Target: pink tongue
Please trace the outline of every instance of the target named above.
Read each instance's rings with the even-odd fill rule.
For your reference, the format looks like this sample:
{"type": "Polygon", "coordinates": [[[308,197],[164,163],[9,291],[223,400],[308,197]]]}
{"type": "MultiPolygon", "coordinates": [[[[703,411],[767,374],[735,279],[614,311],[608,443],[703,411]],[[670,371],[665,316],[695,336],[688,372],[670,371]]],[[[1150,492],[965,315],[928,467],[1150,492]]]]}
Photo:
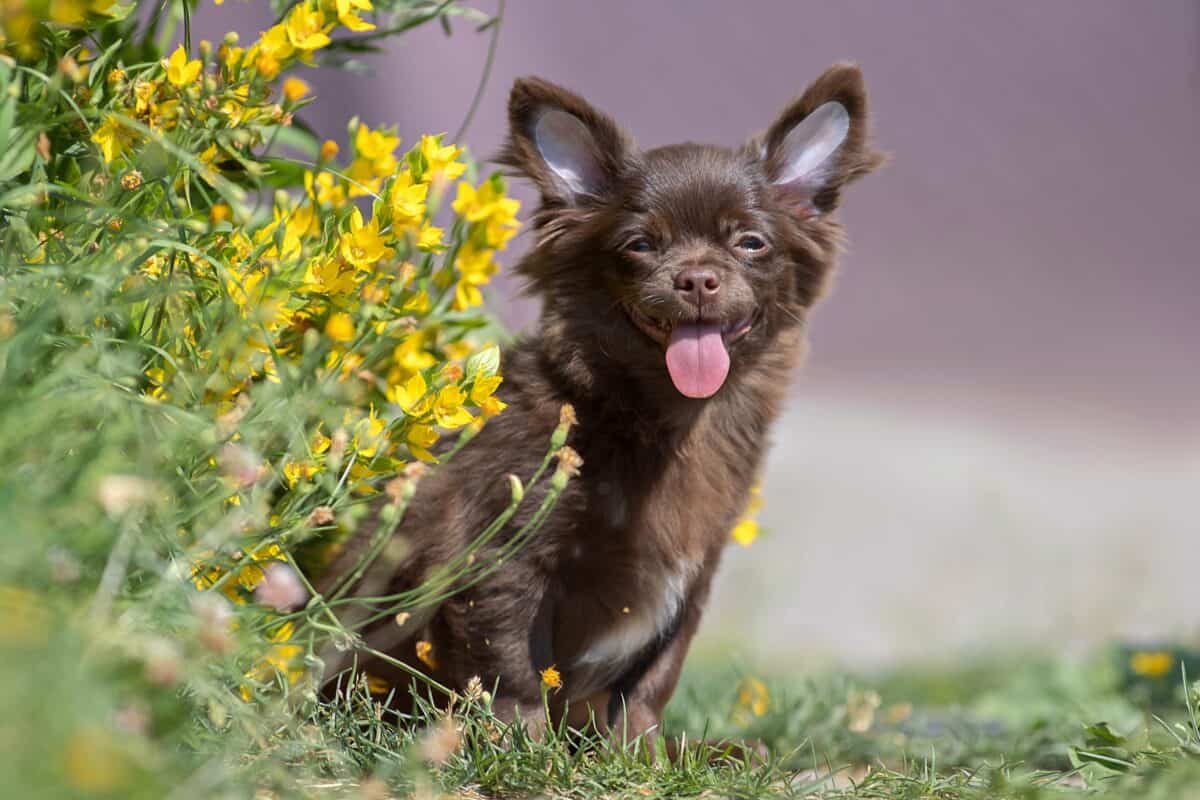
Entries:
{"type": "Polygon", "coordinates": [[[718,391],[724,382],[729,370],[729,357],[724,345],[719,324],[676,324],[673,330],[666,354],[666,364],[673,383],[679,392],[687,397],[698,398],[710,397],[718,391]]]}

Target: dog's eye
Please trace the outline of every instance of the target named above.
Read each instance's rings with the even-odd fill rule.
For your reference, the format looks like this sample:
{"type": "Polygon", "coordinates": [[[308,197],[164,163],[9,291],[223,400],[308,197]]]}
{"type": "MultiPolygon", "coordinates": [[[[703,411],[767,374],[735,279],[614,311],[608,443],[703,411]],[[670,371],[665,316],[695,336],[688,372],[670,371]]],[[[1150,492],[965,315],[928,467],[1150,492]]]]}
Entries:
{"type": "Polygon", "coordinates": [[[767,248],[767,244],[763,238],[755,234],[745,234],[738,238],[736,245],[739,249],[745,250],[749,252],[759,252],[767,248]]]}
{"type": "Polygon", "coordinates": [[[648,253],[654,250],[653,244],[647,237],[637,237],[626,244],[625,249],[630,252],[639,253],[648,253]]]}

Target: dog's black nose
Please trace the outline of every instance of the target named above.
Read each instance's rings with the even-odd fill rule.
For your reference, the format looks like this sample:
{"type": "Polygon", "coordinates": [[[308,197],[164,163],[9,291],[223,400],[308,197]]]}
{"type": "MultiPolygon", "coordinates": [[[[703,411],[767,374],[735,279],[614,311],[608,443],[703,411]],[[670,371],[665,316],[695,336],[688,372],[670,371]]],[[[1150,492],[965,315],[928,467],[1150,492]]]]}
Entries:
{"type": "Polygon", "coordinates": [[[674,281],[674,289],[698,307],[703,303],[710,302],[716,298],[720,288],[720,281],[716,273],[709,269],[691,267],[683,270],[676,275],[674,281]]]}

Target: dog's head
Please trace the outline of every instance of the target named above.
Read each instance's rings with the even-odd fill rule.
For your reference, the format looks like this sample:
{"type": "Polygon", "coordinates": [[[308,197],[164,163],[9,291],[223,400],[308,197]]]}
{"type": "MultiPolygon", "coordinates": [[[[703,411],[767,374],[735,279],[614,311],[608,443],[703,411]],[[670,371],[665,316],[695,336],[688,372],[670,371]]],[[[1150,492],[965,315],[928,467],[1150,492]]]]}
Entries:
{"type": "Polygon", "coordinates": [[[510,95],[510,138],[500,161],[531,179],[542,195],[534,220],[536,245],[518,268],[544,300],[545,315],[575,347],[598,355],[628,375],[661,384],[669,380],[677,395],[702,399],[716,394],[729,379],[770,349],[783,332],[796,328],[821,291],[836,252],[840,231],[829,215],[838,206],[843,185],[876,167],[882,158],[867,145],[865,92],[858,68],[839,64],[824,73],[760,135],[738,150],[690,143],[640,151],[610,118],[568,91],[537,78],[518,79],[510,95]]]}

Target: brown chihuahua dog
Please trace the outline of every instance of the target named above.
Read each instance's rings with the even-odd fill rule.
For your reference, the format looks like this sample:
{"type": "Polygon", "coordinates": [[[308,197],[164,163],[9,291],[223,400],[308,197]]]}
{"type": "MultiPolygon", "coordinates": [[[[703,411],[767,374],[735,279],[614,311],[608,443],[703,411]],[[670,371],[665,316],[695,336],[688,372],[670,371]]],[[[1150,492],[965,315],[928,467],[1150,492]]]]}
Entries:
{"type": "MultiPolygon", "coordinates": [[[[540,671],[556,666],[563,686],[551,696],[552,712],[631,738],[653,730],[660,722],[703,612],[712,577],[764,457],[769,426],[781,410],[791,372],[802,357],[806,312],[823,292],[842,234],[832,215],[846,184],[876,167],[882,158],[868,146],[866,100],[860,70],[841,63],[824,72],[763,134],[738,150],[690,143],[639,151],[615,122],[574,94],[535,77],[516,81],[509,101],[510,138],[499,162],[533,181],[542,197],[533,219],[536,244],[517,268],[544,302],[539,328],[506,353],[500,396],[509,406],[458,453],[421,482],[396,535],[406,540],[407,557],[368,572],[363,581],[388,595],[415,588],[463,551],[512,501],[505,473],[528,476],[540,465],[564,404],[572,404],[579,418],[568,443],[582,458],[582,476],[570,482],[538,533],[489,575],[432,606],[366,628],[366,642],[460,692],[474,676],[497,689],[493,708],[505,719],[522,719],[535,731],[545,726],[540,671]]],[[[496,536],[473,556],[494,561],[544,496],[544,481],[496,536]]],[[[358,666],[403,687],[410,680],[400,670],[367,656],[358,666]]]]}

